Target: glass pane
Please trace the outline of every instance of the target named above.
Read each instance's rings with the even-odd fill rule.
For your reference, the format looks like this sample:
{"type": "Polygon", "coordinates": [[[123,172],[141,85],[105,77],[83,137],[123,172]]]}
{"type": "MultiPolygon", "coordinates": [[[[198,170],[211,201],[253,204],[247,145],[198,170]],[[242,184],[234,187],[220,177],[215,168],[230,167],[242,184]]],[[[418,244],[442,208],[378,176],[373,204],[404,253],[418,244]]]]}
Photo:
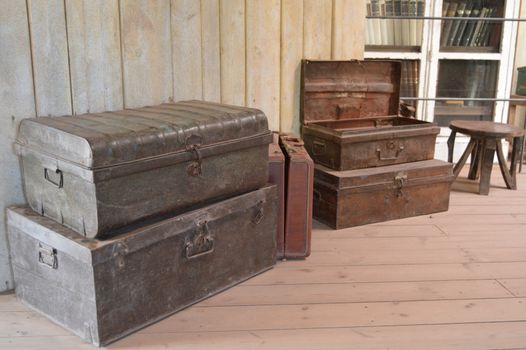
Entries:
{"type": "MultiPolygon", "coordinates": [[[[366,50],[390,50],[419,51],[422,39],[423,20],[407,19],[386,19],[370,18],[366,20],[366,50]]],[[[366,4],[367,8],[367,16],[424,16],[425,0],[367,0],[366,4]]]]}
{"type": "Polygon", "coordinates": [[[470,60],[441,60],[439,63],[439,71],[437,89],[437,97],[448,98],[452,100],[446,100],[436,101],[435,106],[435,121],[441,126],[447,126],[450,120],[456,119],[477,120],[492,120],[494,103],[493,101],[485,101],[459,100],[454,98],[494,98],[496,94],[498,62],[496,61],[470,60]]]}
{"type": "MultiPolygon", "coordinates": [[[[500,42],[502,27],[502,22],[492,22],[480,20],[442,20],[441,43],[441,51],[486,52],[498,52],[500,47],[500,42]]],[[[504,13],[504,0],[446,0],[443,2],[442,17],[462,17],[483,18],[487,17],[502,18],[504,13]]]]}
{"type": "Polygon", "coordinates": [[[407,105],[413,107],[416,113],[417,100],[412,100],[404,99],[404,97],[418,97],[419,77],[419,60],[406,60],[402,61],[401,74],[400,97],[402,102],[407,105]]]}

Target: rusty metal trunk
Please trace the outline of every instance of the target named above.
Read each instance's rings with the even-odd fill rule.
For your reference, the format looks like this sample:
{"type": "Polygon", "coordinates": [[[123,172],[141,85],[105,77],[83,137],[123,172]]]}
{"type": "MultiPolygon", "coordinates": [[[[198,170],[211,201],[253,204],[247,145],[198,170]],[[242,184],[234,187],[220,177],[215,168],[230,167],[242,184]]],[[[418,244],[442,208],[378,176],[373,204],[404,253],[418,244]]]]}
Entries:
{"type": "Polygon", "coordinates": [[[423,161],[375,168],[344,171],[335,171],[320,165],[315,165],[314,196],[314,217],[333,228],[338,229],[444,211],[448,211],[451,184],[453,180],[451,163],[435,160],[423,161]]]}
{"type": "Polygon", "coordinates": [[[276,187],[272,185],[197,210],[149,224],[104,241],[86,238],[63,226],[24,207],[7,209],[8,234],[12,256],[17,298],[94,345],[105,345],[272,267],[275,263],[275,244],[277,198],[276,187]]]}
{"type": "Polygon", "coordinates": [[[394,61],[317,61],[303,60],[302,67],[300,115],[302,122],[302,136],[305,146],[315,163],[324,165],[334,170],[348,170],[397,164],[409,162],[433,159],[436,137],[440,130],[436,124],[398,116],[401,63],[394,61]]]}
{"type": "Polygon", "coordinates": [[[32,209],[88,237],[111,236],[117,228],[158,215],[186,209],[196,204],[228,197],[259,188],[267,182],[268,145],[272,139],[265,116],[260,110],[198,101],[189,101],[128,110],[66,117],[25,119],[21,123],[15,146],[21,158],[25,195],[32,209]]]}

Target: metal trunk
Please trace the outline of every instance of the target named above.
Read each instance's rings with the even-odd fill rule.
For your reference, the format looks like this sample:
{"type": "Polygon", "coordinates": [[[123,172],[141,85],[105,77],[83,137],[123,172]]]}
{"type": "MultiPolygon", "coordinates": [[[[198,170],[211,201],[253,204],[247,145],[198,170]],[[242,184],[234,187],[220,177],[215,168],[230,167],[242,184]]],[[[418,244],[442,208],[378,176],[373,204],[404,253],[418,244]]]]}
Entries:
{"type": "Polygon", "coordinates": [[[149,224],[104,241],[85,238],[57,223],[32,211],[27,207],[7,209],[8,232],[12,255],[17,297],[22,301],[87,341],[99,346],[107,344],[272,267],[275,263],[276,204],[277,200],[276,187],[272,185],[197,210],[149,224]]]}
{"type": "Polygon", "coordinates": [[[267,182],[268,144],[272,141],[266,118],[260,110],[198,101],[190,101],[137,109],[69,117],[24,119],[21,123],[15,146],[21,158],[25,195],[32,209],[88,237],[110,236],[117,228],[158,215],[185,209],[208,200],[224,198],[259,188],[267,182]]]}
{"type": "Polygon", "coordinates": [[[302,121],[302,136],[305,146],[315,163],[324,165],[334,170],[348,170],[389,165],[433,159],[436,137],[440,130],[436,124],[398,116],[401,67],[400,62],[390,61],[315,61],[303,60],[302,67],[300,115],[302,121]]]}
{"type": "Polygon", "coordinates": [[[320,165],[315,165],[314,196],[314,217],[333,228],[338,229],[426,214],[444,211],[448,210],[451,184],[453,180],[452,167],[451,163],[435,160],[423,161],[375,168],[344,171],[335,171],[320,165]]]}

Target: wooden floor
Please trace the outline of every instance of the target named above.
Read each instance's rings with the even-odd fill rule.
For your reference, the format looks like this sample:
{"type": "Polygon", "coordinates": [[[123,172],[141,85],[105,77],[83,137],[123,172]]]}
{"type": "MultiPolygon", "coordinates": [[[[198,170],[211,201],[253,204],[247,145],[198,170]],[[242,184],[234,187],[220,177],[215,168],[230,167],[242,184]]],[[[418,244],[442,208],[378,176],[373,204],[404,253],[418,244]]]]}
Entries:
{"type": "MultiPolygon", "coordinates": [[[[109,349],[411,349],[526,349],[526,174],[519,174],[519,191],[504,190],[498,169],[494,169],[492,182],[495,186],[487,197],[465,192],[452,192],[450,212],[337,231],[333,231],[318,223],[313,234],[312,256],[308,260],[281,262],[272,270],[111,345],[109,349]]],[[[0,349],[92,349],[89,345],[17,302],[13,295],[2,295],[0,299],[0,349]]]]}

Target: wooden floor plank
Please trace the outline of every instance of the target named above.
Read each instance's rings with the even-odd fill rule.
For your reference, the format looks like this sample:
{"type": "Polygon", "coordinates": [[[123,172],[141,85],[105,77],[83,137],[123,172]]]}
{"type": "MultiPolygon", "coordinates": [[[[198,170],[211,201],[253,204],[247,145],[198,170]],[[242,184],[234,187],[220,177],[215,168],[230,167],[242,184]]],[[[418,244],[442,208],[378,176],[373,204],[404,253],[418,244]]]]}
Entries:
{"type": "MultiPolygon", "coordinates": [[[[381,349],[402,350],[469,350],[492,349],[520,349],[526,345],[526,322],[500,322],[496,323],[474,323],[470,324],[364,327],[342,328],[329,329],[325,328],[317,329],[223,332],[195,333],[170,333],[156,334],[154,338],[149,334],[134,334],[107,347],[107,349],[116,349],[125,350],[138,349],[159,350],[163,349],[186,350],[235,350],[258,349],[289,350],[293,349],[312,350],[328,349],[335,350],[377,350],[381,349]]],[[[55,336],[51,337],[24,337],[0,338],[0,348],[24,350],[53,350],[94,349],[92,345],[85,344],[75,336],[55,336]]]]}
{"type": "Polygon", "coordinates": [[[313,239],[352,237],[356,238],[361,237],[367,238],[368,237],[426,237],[443,236],[444,234],[439,228],[432,224],[412,225],[399,225],[395,226],[385,223],[382,225],[371,225],[361,226],[338,230],[334,230],[323,224],[315,220],[313,221],[313,239]]]}
{"type": "Polygon", "coordinates": [[[424,265],[418,264],[399,265],[347,266],[323,266],[309,267],[298,265],[292,269],[287,262],[279,264],[276,268],[247,281],[242,285],[266,285],[332,283],[351,283],[417,281],[450,280],[495,279],[507,279],[526,278],[526,262],[494,263],[438,264],[428,264],[424,265]]]}
{"type": "Polygon", "coordinates": [[[499,282],[509,291],[515,296],[520,297],[526,297],[526,278],[521,278],[523,279],[499,279],[498,282],[499,282]]]}
{"type": "Polygon", "coordinates": [[[358,283],[283,285],[244,285],[227,291],[200,303],[198,307],[210,307],[242,305],[286,305],[309,304],[365,302],[373,302],[392,301],[395,297],[397,301],[465,299],[496,298],[508,298],[514,296],[495,280],[462,280],[459,281],[394,282],[366,283],[358,283]]]}
{"type": "Polygon", "coordinates": [[[526,298],[506,298],[504,299],[480,299],[466,300],[389,302],[367,303],[283,305],[275,306],[237,306],[198,308],[187,309],[145,329],[139,332],[150,334],[164,333],[175,329],[179,332],[205,332],[228,331],[315,328],[331,328],[365,326],[382,326],[486,322],[505,322],[526,321],[526,298]]]}
{"type": "Polygon", "coordinates": [[[312,244],[312,253],[316,252],[331,251],[345,251],[352,253],[364,249],[369,249],[372,245],[375,250],[412,249],[440,249],[463,248],[513,248],[526,247],[526,233],[519,233],[503,234],[497,232],[493,233],[486,233],[479,235],[457,235],[449,237],[442,236],[438,237],[404,237],[382,238],[371,237],[366,239],[350,237],[351,238],[327,239],[322,239],[314,238],[312,244]]]}

